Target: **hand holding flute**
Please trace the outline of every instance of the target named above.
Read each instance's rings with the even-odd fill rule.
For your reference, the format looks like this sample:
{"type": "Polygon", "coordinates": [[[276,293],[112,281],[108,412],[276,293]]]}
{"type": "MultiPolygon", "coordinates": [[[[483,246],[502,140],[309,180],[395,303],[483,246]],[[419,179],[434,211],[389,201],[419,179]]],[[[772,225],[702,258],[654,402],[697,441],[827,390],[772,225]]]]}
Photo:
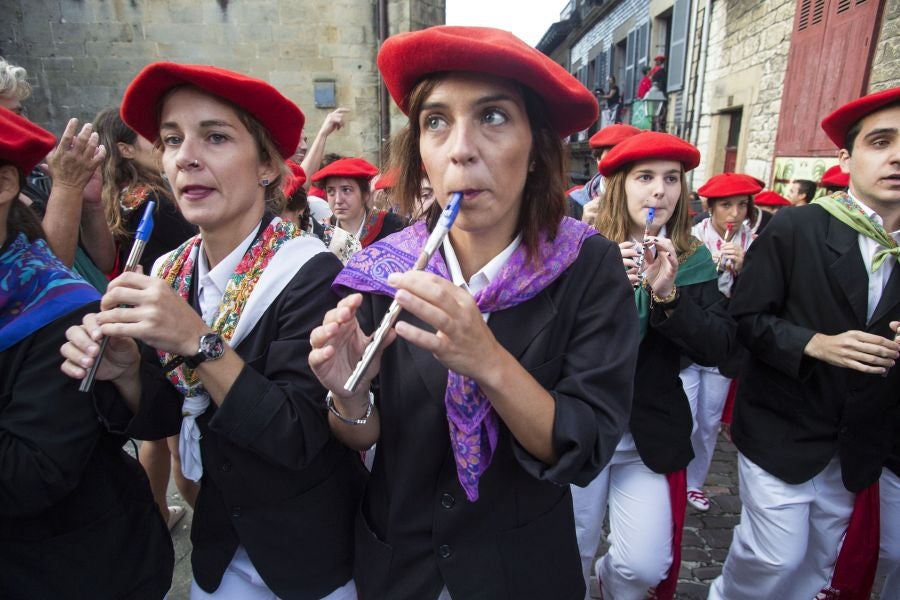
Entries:
{"type": "MultiPolygon", "coordinates": [[[[124,268],[124,272],[134,271],[138,265],[150,236],[154,225],[153,217],[156,201],[148,201],[135,235],[135,239],[124,268]]],[[[104,353],[109,342],[109,338],[104,337],[100,345],[99,352],[95,358],[93,364],[79,386],[79,391],[84,392],[92,391],[95,378],[104,353]]]]}
{"type": "MultiPolygon", "coordinates": [[[[725,257],[724,247],[723,247],[716,263],[716,270],[720,273],[727,269],[731,268],[733,261],[729,258],[725,257]]],[[[724,237],[724,244],[726,245],[730,243],[733,236],[734,227],[733,223],[726,223],[726,229],[724,237]]]]}

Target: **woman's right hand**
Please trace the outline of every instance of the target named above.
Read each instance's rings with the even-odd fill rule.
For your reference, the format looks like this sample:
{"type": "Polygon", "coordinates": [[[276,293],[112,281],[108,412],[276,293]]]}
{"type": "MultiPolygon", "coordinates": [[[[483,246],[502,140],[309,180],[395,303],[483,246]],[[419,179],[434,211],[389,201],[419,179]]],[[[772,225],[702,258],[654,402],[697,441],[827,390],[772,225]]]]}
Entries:
{"type": "MultiPolygon", "coordinates": [[[[83,379],[96,360],[99,353],[102,337],[95,313],[86,314],[81,325],[70,327],[66,332],[66,343],[61,346],[60,351],[64,359],[61,369],[64,374],[75,379],[83,379]]],[[[110,337],[96,374],[96,380],[114,381],[137,373],[140,357],[137,345],[132,338],[110,337]]]]}
{"type": "Polygon", "coordinates": [[[629,281],[635,288],[640,282],[638,270],[635,260],[639,254],[635,243],[631,241],[626,241],[619,244],[620,251],[629,281]]]}
{"type": "Polygon", "coordinates": [[[337,398],[347,399],[360,395],[359,389],[368,392],[371,381],[379,371],[381,354],[384,348],[392,342],[396,335],[392,328],[360,382],[357,393],[351,394],[344,389],[344,385],[352,373],[370,340],[370,336],[364,334],[356,318],[356,313],[361,305],[363,298],[361,294],[352,294],[341,300],[335,308],[327,312],[322,325],[313,330],[310,337],[312,349],[309,355],[309,363],[314,373],[321,383],[337,398]]]}
{"type": "Polygon", "coordinates": [[[586,203],[583,208],[582,221],[583,222],[596,227],[596,220],[599,212],[600,198],[598,197],[586,203]]]}

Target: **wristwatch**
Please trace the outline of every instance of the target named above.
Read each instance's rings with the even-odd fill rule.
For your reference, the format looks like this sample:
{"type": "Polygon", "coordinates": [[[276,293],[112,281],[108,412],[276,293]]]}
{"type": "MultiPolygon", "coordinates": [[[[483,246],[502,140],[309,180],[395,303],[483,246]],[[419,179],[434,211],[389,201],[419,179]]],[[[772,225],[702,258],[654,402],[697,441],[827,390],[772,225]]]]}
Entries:
{"type": "Polygon", "coordinates": [[[225,343],[220,334],[214,332],[205,334],[199,338],[199,348],[197,353],[192,356],[185,358],[184,363],[190,368],[194,369],[202,363],[209,360],[215,360],[221,358],[225,351],[225,343]]]}

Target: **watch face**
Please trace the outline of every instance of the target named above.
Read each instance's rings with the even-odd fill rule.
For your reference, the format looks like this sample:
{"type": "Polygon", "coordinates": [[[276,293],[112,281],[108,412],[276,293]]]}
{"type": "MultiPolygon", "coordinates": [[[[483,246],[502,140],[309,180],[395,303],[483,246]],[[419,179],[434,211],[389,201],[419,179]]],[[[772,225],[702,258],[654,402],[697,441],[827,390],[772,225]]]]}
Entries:
{"type": "Polygon", "coordinates": [[[223,340],[219,334],[215,333],[210,333],[201,337],[200,342],[200,352],[208,359],[216,359],[221,357],[224,353],[224,349],[225,345],[223,340]]]}

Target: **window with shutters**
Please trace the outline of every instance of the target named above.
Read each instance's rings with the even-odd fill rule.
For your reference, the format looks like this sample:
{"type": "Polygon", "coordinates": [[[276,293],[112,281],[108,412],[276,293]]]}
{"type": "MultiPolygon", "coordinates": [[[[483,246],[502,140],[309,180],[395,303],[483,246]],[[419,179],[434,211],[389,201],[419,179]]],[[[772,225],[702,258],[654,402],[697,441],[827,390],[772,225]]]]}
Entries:
{"type": "Polygon", "coordinates": [[[833,156],[835,148],[819,126],[821,119],[839,106],[865,93],[874,47],[877,40],[879,7],[885,0],[797,0],[796,11],[782,98],[775,151],[776,156],[833,156]]]}
{"type": "Polygon", "coordinates": [[[627,38],[624,74],[624,79],[619,83],[624,102],[629,103],[633,101],[637,86],[641,78],[642,68],[649,64],[649,37],[650,25],[649,20],[629,31],[627,38]]]}
{"type": "Polygon", "coordinates": [[[671,23],[671,32],[670,45],[668,49],[667,65],[668,69],[667,76],[667,92],[676,92],[683,89],[685,77],[687,40],[689,29],[691,0],[675,0],[671,23]]]}

